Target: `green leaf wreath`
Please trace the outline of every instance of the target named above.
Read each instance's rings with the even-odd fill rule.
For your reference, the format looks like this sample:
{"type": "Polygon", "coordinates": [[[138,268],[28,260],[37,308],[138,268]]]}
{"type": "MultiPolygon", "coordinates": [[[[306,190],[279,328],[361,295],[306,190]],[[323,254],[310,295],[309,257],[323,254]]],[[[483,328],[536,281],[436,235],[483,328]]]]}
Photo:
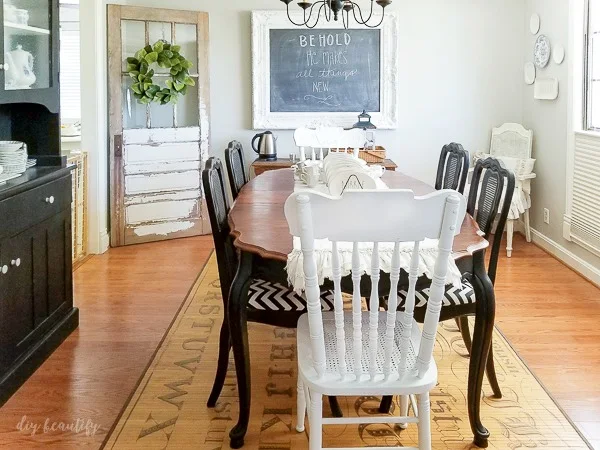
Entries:
{"type": "Polygon", "coordinates": [[[187,93],[188,87],[196,85],[194,79],[190,76],[189,71],[194,65],[179,53],[181,48],[179,45],[172,45],[163,40],[159,40],[153,45],[148,45],[135,53],[134,57],[127,57],[127,72],[135,82],[130,88],[138,102],[147,105],[153,101],[163,105],[171,103],[176,104],[179,98],[187,93]],[[153,78],[155,73],[151,66],[157,63],[159,67],[170,69],[170,76],[162,87],[154,83],[153,78]]]}

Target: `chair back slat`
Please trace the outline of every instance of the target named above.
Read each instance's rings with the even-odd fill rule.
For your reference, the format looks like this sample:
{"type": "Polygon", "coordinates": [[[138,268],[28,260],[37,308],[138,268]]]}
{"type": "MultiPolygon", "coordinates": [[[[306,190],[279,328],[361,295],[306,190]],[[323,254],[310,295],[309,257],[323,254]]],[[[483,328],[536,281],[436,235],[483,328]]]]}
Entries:
{"type": "Polygon", "coordinates": [[[454,235],[458,235],[466,210],[466,200],[453,191],[441,191],[416,199],[411,191],[384,191],[348,191],[338,198],[310,191],[294,193],[286,200],[285,211],[291,234],[301,238],[313,366],[319,378],[332,370],[341,378],[352,375],[356,381],[365,381],[365,375],[375,384],[390,377],[401,375],[423,376],[430,366],[454,235]],[[332,242],[333,281],[335,293],[334,309],[336,346],[326,351],[314,247],[314,239],[327,239],[332,242]],[[439,240],[437,257],[432,279],[430,298],[419,349],[412,349],[411,337],[415,299],[415,292],[420,260],[420,242],[428,238],[439,240]],[[352,336],[346,336],[341,288],[342,266],[340,251],[340,243],[352,243],[352,336]],[[383,244],[394,243],[392,263],[390,299],[387,313],[379,313],[380,250],[383,244]],[[409,241],[413,246],[409,279],[409,296],[401,321],[397,321],[397,290],[400,277],[401,245],[409,241]],[[361,263],[367,249],[371,249],[370,272],[371,288],[369,313],[363,312],[361,292],[361,263]],[[338,225],[347,217],[351,226],[338,225]],[[387,201],[395,207],[390,209],[383,208],[387,201]],[[335,365],[327,357],[338,359],[335,365]],[[397,355],[396,346],[400,351],[399,360],[397,355]]]}
{"type": "MultiPolygon", "coordinates": [[[[515,189],[515,177],[513,173],[505,168],[501,160],[491,157],[482,160],[478,160],[474,168],[467,208],[468,213],[474,217],[486,239],[490,238],[495,222],[497,230],[504,230],[515,189]],[[503,192],[504,198],[501,204],[503,192]]],[[[495,282],[498,259],[502,237],[502,232],[496,232],[493,237],[488,267],[488,274],[492,282],[495,282]]]]}
{"type": "Polygon", "coordinates": [[[324,334],[321,310],[320,295],[320,290],[318,282],[317,269],[314,252],[314,238],[312,224],[312,213],[308,197],[298,197],[298,209],[302,232],[300,236],[303,255],[303,264],[309,325],[311,330],[311,336],[313,352],[313,361],[315,369],[319,377],[324,376],[326,365],[326,359],[324,343],[324,334]]]}
{"type": "Polygon", "coordinates": [[[384,375],[387,381],[392,374],[392,356],[394,345],[395,330],[397,314],[398,294],[398,287],[400,276],[401,265],[400,264],[400,243],[396,242],[394,246],[394,250],[392,258],[390,277],[390,290],[388,300],[388,307],[386,325],[385,348],[384,375]]]}
{"type": "Polygon", "coordinates": [[[229,199],[226,194],[225,175],[221,161],[217,158],[211,156],[208,160],[202,173],[202,179],[204,192],[207,204],[207,209],[211,226],[218,266],[221,289],[223,298],[227,298],[229,292],[229,288],[234,278],[237,265],[237,255],[231,241],[230,234],[230,228],[228,222],[228,216],[230,209],[229,199]]]}
{"type": "MultiPolygon", "coordinates": [[[[420,259],[419,254],[420,246],[420,242],[416,241],[414,245],[411,257],[411,262],[409,272],[409,287],[404,310],[401,321],[402,325],[401,336],[400,354],[399,375],[401,378],[406,373],[408,357],[410,349],[409,347],[412,331],[415,303],[416,284],[418,279],[418,272],[420,259]]],[[[390,304],[387,308],[391,308],[390,304]]]]}
{"type": "Polygon", "coordinates": [[[325,151],[329,152],[346,151],[351,150],[355,157],[358,158],[360,148],[364,147],[366,142],[366,135],[364,130],[356,129],[346,130],[340,127],[319,127],[315,129],[303,128],[296,129],[294,133],[294,140],[300,152],[300,160],[302,161],[307,158],[314,159],[323,159],[325,151]]]}
{"type": "Polygon", "coordinates": [[[437,174],[435,188],[439,190],[442,189],[449,189],[456,190],[461,193],[464,191],[468,175],[469,165],[469,153],[464,149],[462,145],[455,143],[451,143],[443,147],[440,157],[437,174]]]}
{"type": "Polygon", "coordinates": [[[493,128],[490,145],[490,154],[493,156],[501,156],[512,157],[522,159],[531,158],[533,141],[533,131],[525,129],[522,125],[514,123],[506,123],[497,128],[493,128]]]}
{"type": "Polygon", "coordinates": [[[374,379],[377,372],[378,334],[379,310],[379,290],[380,270],[379,247],[379,242],[374,242],[373,247],[371,261],[371,286],[370,303],[369,326],[369,349],[370,353],[369,357],[370,361],[370,372],[371,379],[374,379]]]}
{"type": "Polygon", "coordinates": [[[362,300],[360,286],[361,277],[362,275],[360,267],[360,251],[358,242],[353,242],[352,267],[352,278],[353,284],[352,307],[353,338],[354,358],[354,374],[358,381],[363,373],[362,364],[362,300]]]}
{"type": "Polygon", "coordinates": [[[343,380],[347,373],[345,336],[345,317],[343,301],[341,289],[341,276],[342,272],[340,256],[337,242],[332,242],[332,270],[334,286],[334,309],[336,329],[336,344],[339,363],[340,373],[343,380]]]}
{"type": "Polygon", "coordinates": [[[228,147],[225,151],[225,160],[229,177],[229,181],[233,199],[235,200],[239,194],[240,191],[248,181],[248,177],[244,161],[243,150],[242,144],[239,142],[234,140],[229,143],[228,147]]]}
{"type": "Polygon", "coordinates": [[[442,305],[442,301],[445,290],[445,280],[448,269],[448,259],[452,251],[452,246],[454,238],[454,233],[460,226],[456,221],[459,211],[459,200],[455,197],[450,197],[446,205],[438,247],[438,256],[435,264],[425,317],[417,362],[417,369],[419,377],[423,376],[428,369],[432,358],[435,341],[442,305]]]}

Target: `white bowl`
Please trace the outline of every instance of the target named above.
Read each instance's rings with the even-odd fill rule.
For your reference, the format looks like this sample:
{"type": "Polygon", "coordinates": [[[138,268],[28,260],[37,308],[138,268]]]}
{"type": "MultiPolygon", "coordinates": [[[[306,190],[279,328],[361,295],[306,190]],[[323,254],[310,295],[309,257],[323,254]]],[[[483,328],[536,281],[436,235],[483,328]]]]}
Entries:
{"type": "Polygon", "coordinates": [[[0,153],[14,152],[23,148],[24,144],[23,142],[15,141],[0,141],[0,153]]]}

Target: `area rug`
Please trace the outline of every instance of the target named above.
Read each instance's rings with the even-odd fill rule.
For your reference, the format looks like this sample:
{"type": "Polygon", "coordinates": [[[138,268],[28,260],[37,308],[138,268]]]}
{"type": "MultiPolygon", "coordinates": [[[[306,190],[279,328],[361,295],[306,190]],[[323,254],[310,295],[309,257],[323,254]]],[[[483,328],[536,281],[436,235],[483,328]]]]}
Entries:
{"type": "MultiPolygon", "coordinates": [[[[205,405],[214,379],[222,314],[222,304],[216,261],[214,253],[189,295],[133,395],[105,442],[105,449],[197,449],[218,450],[230,448],[228,434],[237,421],[238,407],[235,372],[232,360],[224,389],[216,408],[208,409],[205,405]]],[[[490,397],[490,387],[485,383],[482,404],[482,421],[491,433],[489,448],[502,450],[529,448],[558,449],[585,449],[590,448],[514,351],[500,332],[494,331],[494,350],[499,381],[504,397],[498,401],[490,397]]],[[[299,450],[308,448],[308,425],[305,433],[295,432],[295,398],[296,392],[295,331],[254,324],[249,324],[252,376],[252,411],[244,448],[267,450],[299,450]]],[[[473,449],[466,402],[467,390],[468,356],[459,333],[453,322],[443,324],[437,338],[435,356],[439,370],[439,384],[431,394],[433,449],[473,449]]],[[[416,446],[418,429],[413,424],[406,430],[400,430],[391,425],[349,425],[324,428],[324,445],[338,447],[387,446],[391,447],[416,446]]],[[[371,397],[339,398],[344,414],[348,416],[365,415],[376,411],[380,399],[371,397]]],[[[324,411],[330,411],[326,401],[324,411]]]]}

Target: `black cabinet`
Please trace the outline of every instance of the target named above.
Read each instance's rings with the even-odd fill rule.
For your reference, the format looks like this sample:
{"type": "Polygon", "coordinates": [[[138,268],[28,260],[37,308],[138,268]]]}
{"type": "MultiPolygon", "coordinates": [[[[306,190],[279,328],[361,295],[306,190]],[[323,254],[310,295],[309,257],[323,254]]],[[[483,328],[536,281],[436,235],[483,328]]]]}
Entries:
{"type": "Polygon", "coordinates": [[[26,142],[30,156],[44,156],[38,160],[40,164],[60,165],[60,113],[59,66],[59,0],[0,0],[0,140],[13,140],[26,142]]]}
{"type": "Polygon", "coordinates": [[[78,325],[78,309],[73,307],[71,248],[71,173],[60,153],[59,29],[58,0],[0,0],[0,140],[25,142],[29,156],[37,159],[37,166],[28,170],[19,177],[0,185],[0,407],[13,393],[78,325]]]}
{"type": "Polygon", "coordinates": [[[44,360],[78,325],[78,311],[73,305],[71,249],[71,176],[69,168],[39,168],[29,170],[22,178],[11,181],[7,187],[0,189],[0,219],[3,223],[0,229],[0,405],[4,403],[44,360]]]}

